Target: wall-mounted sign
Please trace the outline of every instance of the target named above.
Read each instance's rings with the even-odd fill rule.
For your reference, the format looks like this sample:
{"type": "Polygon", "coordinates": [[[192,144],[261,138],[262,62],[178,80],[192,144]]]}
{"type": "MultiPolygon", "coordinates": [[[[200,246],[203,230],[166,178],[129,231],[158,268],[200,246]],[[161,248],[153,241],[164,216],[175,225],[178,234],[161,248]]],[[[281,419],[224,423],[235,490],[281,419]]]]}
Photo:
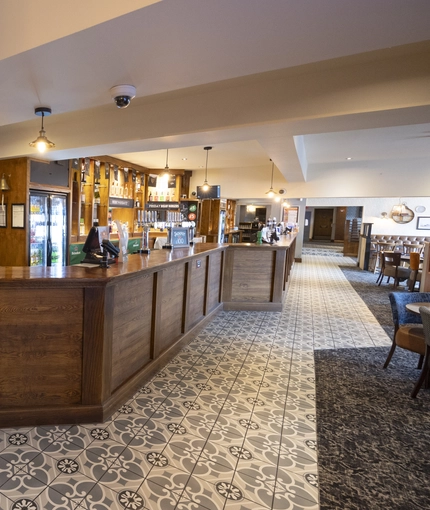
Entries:
{"type": "Polygon", "coordinates": [[[109,207],[110,207],[133,208],[134,204],[134,203],[133,199],[129,199],[113,197],[109,197],[109,207]]]}
{"type": "Polygon", "coordinates": [[[178,210],[179,208],[179,202],[154,202],[150,201],[152,202],[147,202],[145,206],[145,209],[150,210],[178,210]]]}

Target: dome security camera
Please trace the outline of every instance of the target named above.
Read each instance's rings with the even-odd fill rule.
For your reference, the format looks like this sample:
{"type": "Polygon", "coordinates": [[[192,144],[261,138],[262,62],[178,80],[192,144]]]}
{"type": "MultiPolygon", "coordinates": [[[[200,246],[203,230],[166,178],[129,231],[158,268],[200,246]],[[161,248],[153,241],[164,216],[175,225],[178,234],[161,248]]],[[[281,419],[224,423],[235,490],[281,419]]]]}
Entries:
{"type": "Polygon", "coordinates": [[[117,85],[110,89],[111,96],[115,103],[117,107],[122,109],[127,107],[136,94],[136,88],[132,85],[117,85]]]}

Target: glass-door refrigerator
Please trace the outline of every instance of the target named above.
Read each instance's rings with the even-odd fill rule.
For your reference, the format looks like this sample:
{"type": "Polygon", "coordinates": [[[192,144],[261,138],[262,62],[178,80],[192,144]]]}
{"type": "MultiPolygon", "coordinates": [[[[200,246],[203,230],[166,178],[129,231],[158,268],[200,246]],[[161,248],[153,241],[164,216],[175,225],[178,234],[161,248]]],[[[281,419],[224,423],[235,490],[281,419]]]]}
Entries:
{"type": "Polygon", "coordinates": [[[226,212],[224,209],[221,209],[219,213],[220,214],[218,226],[218,243],[224,243],[225,241],[224,237],[225,233],[226,212]]]}
{"type": "Polygon", "coordinates": [[[30,241],[29,266],[62,266],[66,265],[67,255],[67,195],[35,191],[30,191],[30,210],[29,219],[30,241]]]}

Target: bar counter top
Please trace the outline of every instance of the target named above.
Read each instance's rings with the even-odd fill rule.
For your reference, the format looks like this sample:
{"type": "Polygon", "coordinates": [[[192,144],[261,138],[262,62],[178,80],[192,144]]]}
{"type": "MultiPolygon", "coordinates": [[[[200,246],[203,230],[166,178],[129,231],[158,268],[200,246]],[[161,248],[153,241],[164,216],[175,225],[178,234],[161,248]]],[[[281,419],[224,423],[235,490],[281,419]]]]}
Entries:
{"type": "Polygon", "coordinates": [[[230,248],[252,250],[277,249],[284,250],[290,247],[296,236],[281,236],[281,240],[273,244],[264,243],[260,245],[253,243],[234,243],[228,244],[206,243],[197,243],[188,248],[180,248],[156,250],[151,250],[150,254],[129,254],[126,261],[111,263],[107,269],[95,264],[90,267],[82,265],[43,267],[13,266],[0,267],[0,285],[18,280],[46,280],[65,279],[77,281],[93,281],[93,285],[97,280],[105,282],[113,278],[130,274],[143,270],[156,271],[173,262],[200,255],[205,255],[213,251],[230,248]]]}
{"type": "Polygon", "coordinates": [[[130,274],[144,270],[151,270],[156,271],[167,265],[175,261],[181,261],[197,255],[205,255],[211,252],[222,249],[226,249],[228,245],[212,243],[198,243],[193,246],[188,248],[180,248],[156,250],[151,250],[150,254],[129,254],[126,261],[110,264],[108,268],[103,268],[96,264],[89,267],[89,265],[82,265],[46,267],[24,267],[18,266],[4,267],[0,267],[0,284],[17,280],[44,280],[67,279],[79,281],[92,281],[101,280],[105,281],[116,277],[130,274]]]}

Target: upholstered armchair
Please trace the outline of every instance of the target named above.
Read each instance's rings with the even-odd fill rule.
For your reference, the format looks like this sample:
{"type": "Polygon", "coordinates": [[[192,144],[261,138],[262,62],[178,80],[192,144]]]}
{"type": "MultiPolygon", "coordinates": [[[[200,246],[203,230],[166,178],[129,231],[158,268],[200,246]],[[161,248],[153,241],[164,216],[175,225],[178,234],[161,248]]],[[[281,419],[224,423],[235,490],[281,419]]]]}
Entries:
{"type": "Polygon", "coordinates": [[[411,395],[412,398],[415,398],[424,382],[428,382],[428,377],[430,365],[430,309],[426,307],[420,307],[420,314],[423,325],[424,336],[425,342],[425,355],[421,374],[419,379],[411,395]]]}
{"type": "Polygon", "coordinates": [[[392,292],[389,294],[394,326],[394,332],[392,344],[383,368],[387,368],[395,351],[396,346],[419,354],[418,368],[421,368],[426,350],[425,345],[424,333],[421,316],[411,312],[406,309],[406,304],[416,302],[430,302],[430,293],[426,292],[422,293],[418,292],[411,293],[407,292],[392,292]]]}

